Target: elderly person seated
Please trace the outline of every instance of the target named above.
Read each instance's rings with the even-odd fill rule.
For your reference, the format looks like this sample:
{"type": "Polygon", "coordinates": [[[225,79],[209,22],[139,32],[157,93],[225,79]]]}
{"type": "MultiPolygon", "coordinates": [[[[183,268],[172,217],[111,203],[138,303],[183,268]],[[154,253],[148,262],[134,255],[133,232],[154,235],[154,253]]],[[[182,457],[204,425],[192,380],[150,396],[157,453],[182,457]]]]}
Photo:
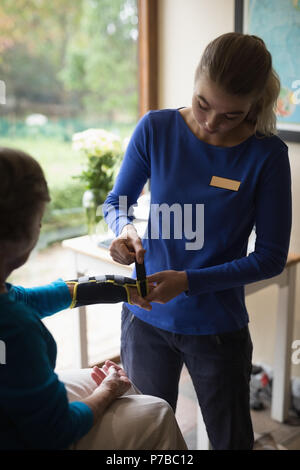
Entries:
{"type": "Polygon", "coordinates": [[[60,279],[48,285],[29,289],[12,285],[6,281],[12,272],[26,262],[38,239],[45,206],[50,199],[43,172],[37,161],[23,152],[14,149],[0,148],[0,341],[5,345],[6,361],[0,364],[0,449],[78,449],[183,450],[187,448],[171,408],[163,399],[140,394],[131,383],[123,369],[109,360],[103,367],[73,371],[55,372],[56,356],[56,342],[41,320],[61,310],[85,304],[128,301],[149,309],[149,304],[139,295],[134,279],[109,276],[101,276],[84,280],[64,281],[60,279]]]}

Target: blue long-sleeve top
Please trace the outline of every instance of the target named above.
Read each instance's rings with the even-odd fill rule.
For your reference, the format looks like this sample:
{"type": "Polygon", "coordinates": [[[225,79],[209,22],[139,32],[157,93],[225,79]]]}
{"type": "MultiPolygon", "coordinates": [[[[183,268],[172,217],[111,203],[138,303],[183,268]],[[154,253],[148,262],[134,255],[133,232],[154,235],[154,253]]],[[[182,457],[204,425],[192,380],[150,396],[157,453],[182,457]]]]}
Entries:
{"type": "Polygon", "coordinates": [[[66,449],[89,431],[93,424],[93,418],[92,409],[82,402],[68,402],[65,386],[54,372],[57,352],[55,340],[43,323],[41,319],[69,307],[72,301],[67,284],[60,279],[48,285],[29,289],[5,283],[9,292],[0,295],[0,339],[5,347],[5,361],[0,361],[0,395],[0,449],[66,449]]]}
{"type": "Polygon", "coordinates": [[[103,211],[106,221],[115,234],[119,235],[123,227],[134,220],[131,209],[135,204],[146,182],[150,178],[151,199],[148,226],[142,240],[145,250],[145,267],[148,275],[165,270],[185,270],[188,278],[188,291],[182,293],[165,304],[153,303],[151,311],[127,304],[128,308],[139,318],[155,326],[175,333],[190,334],[215,334],[242,328],[248,323],[249,317],[245,304],[244,285],[278,275],[284,269],[287,259],[291,228],[291,179],[287,145],[277,136],[252,135],[240,144],[230,147],[221,147],[209,144],[197,138],[186,124],[178,109],[166,109],[155,111],[150,111],[140,119],[131,137],[116,181],[103,206],[103,211]],[[170,237],[168,231],[166,218],[154,216],[163,207],[173,208],[176,215],[170,217],[170,237]],[[236,186],[218,187],[211,184],[213,176],[233,180],[236,186]],[[247,255],[248,240],[254,225],[256,233],[255,251],[247,255]],[[196,233],[193,247],[191,231],[196,233]],[[128,201],[124,205],[125,195],[128,201]]]}

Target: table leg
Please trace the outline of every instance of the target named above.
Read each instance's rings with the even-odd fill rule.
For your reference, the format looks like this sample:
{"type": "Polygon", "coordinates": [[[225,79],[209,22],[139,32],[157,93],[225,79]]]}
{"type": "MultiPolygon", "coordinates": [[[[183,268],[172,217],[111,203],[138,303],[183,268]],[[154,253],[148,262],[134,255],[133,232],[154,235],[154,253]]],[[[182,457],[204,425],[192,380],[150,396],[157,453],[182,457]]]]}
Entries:
{"type": "MultiPolygon", "coordinates": [[[[85,306],[83,306],[78,308],[74,309],[75,319],[75,359],[76,367],[81,368],[86,368],[89,366],[88,361],[88,351],[87,328],[87,319],[86,315],[87,311],[85,306]]],[[[77,278],[78,278],[84,275],[81,273],[77,272],[77,278]]]]}
{"type": "Polygon", "coordinates": [[[75,357],[76,367],[81,368],[88,368],[88,351],[87,332],[86,307],[79,307],[74,310],[75,317],[75,357]]]}
{"type": "Polygon", "coordinates": [[[279,285],[279,291],[277,317],[277,327],[275,347],[274,367],[274,371],[272,393],[272,398],[271,417],[279,422],[283,422],[287,419],[290,402],[291,368],[291,348],[293,337],[293,330],[295,303],[295,291],[296,269],[296,264],[288,267],[279,285]]]}

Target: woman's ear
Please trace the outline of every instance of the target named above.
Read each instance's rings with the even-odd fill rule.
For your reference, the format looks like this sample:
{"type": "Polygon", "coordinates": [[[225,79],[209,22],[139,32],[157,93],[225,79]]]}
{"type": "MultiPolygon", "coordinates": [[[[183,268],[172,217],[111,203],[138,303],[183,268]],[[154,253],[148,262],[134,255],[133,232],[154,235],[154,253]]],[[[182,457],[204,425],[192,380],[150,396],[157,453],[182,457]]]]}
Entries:
{"type": "Polygon", "coordinates": [[[263,99],[261,98],[253,104],[250,109],[246,117],[246,120],[254,123],[257,121],[257,117],[260,112],[262,109],[263,103],[263,99]]]}

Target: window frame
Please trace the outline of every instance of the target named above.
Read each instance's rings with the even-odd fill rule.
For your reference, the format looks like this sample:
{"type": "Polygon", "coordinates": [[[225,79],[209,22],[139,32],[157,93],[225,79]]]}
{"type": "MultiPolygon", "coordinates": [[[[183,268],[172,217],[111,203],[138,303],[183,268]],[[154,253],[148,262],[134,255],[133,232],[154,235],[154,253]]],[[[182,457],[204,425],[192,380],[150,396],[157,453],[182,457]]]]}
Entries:
{"type": "Polygon", "coordinates": [[[139,85],[139,119],[149,110],[158,109],[158,0],[138,0],[138,70],[139,77],[138,81],[139,85]]]}

